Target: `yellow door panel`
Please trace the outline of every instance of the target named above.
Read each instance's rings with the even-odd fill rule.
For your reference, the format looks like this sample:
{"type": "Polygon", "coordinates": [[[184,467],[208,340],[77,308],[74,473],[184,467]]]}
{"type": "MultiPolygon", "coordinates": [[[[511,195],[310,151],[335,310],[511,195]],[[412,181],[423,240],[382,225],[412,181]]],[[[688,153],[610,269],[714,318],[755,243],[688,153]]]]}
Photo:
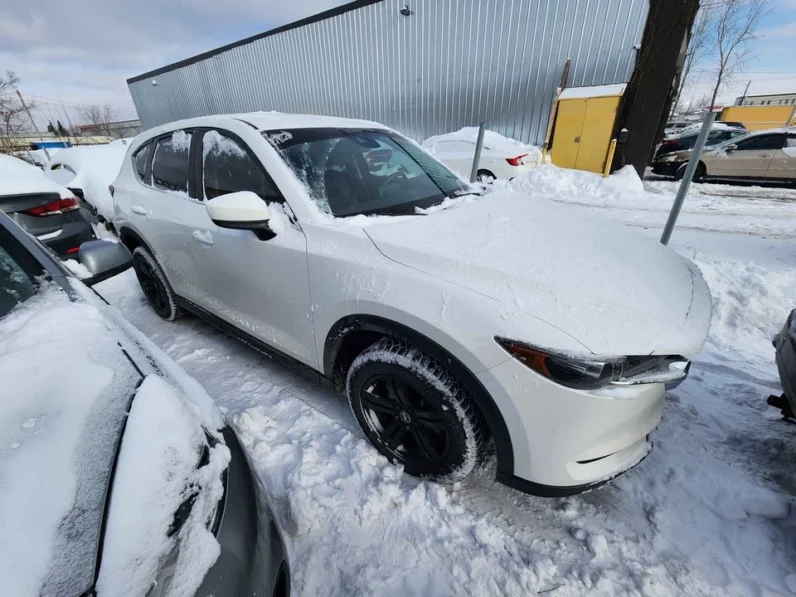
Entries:
{"type": "Polygon", "coordinates": [[[620,98],[616,96],[589,98],[586,103],[585,117],[582,130],[580,145],[576,161],[575,168],[595,172],[602,172],[605,162],[620,98]]]}
{"type": "Polygon", "coordinates": [[[580,99],[559,100],[558,111],[555,123],[555,131],[552,146],[552,160],[555,165],[567,168],[575,168],[578,156],[581,135],[586,114],[586,100],[580,99]]]}

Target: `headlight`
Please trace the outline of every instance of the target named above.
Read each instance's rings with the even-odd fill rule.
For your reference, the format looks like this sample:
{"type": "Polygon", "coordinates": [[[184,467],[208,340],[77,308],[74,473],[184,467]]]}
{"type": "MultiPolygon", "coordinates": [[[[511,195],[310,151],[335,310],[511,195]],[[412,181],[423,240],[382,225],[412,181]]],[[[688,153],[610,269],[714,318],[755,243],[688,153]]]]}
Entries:
{"type": "Polygon", "coordinates": [[[670,155],[666,155],[659,161],[664,162],[672,162],[677,161],[680,159],[678,155],[672,154],[668,154],[670,155]]]}
{"type": "Polygon", "coordinates": [[[663,356],[599,357],[589,357],[578,355],[568,355],[541,350],[521,342],[497,337],[495,339],[508,353],[528,367],[543,376],[566,387],[583,390],[594,390],[641,374],[659,366],[671,357],[663,356]]]}

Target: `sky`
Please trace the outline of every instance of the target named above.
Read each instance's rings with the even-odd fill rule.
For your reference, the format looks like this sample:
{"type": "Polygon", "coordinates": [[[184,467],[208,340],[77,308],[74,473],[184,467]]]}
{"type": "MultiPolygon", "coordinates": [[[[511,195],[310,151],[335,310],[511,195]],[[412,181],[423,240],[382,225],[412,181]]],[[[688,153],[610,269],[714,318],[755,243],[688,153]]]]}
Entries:
{"type": "MultiPolygon", "coordinates": [[[[341,0],[142,0],[119,2],[104,0],[38,0],[34,2],[17,0],[3,3],[0,9],[0,71],[12,70],[21,78],[21,93],[41,104],[37,119],[65,119],[64,112],[77,124],[77,105],[109,103],[116,107],[120,119],[135,118],[136,113],[126,85],[126,79],[164,65],[345,3],[341,0]]],[[[796,0],[770,0],[771,11],[761,22],[759,36],[752,49],[757,58],[725,86],[719,97],[727,103],[742,94],[744,86],[751,79],[749,94],[796,91],[796,64],[793,57],[793,48],[796,37],[796,0]]],[[[709,74],[705,73],[684,93],[684,99],[694,96],[698,98],[710,91],[709,74]]]]}

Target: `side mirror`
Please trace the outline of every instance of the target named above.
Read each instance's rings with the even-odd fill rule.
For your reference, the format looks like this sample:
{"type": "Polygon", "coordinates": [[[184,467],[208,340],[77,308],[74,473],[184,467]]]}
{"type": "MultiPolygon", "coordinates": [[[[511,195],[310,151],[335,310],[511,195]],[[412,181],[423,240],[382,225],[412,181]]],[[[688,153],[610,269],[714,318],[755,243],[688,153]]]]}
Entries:
{"type": "Polygon", "coordinates": [[[128,250],[122,243],[105,240],[95,240],[81,243],[77,260],[90,272],[91,277],[81,280],[85,284],[90,286],[114,276],[130,268],[132,264],[132,256],[128,250]]]}
{"type": "Polygon", "coordinates": [[[728,152],[736,151],[738,148],[736,144],[730,144],[725,147],[725,151],[728,152]]]}
{"type": "Polygon", "coordinates": [[[262,240],[267,240],[276,235],[267,224],[270,216],[266,203],[257,195],[250,191],[241,191],[227,194],[206,201],[206,210],[213,223],[222,228],[245,230],[251,230],[262,240]]]}

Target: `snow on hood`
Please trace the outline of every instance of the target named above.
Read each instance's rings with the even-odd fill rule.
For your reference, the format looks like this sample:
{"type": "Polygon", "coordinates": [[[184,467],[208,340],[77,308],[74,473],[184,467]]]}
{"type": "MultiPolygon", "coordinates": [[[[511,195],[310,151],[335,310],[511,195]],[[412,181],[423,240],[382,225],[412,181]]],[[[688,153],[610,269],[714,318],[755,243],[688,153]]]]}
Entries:
{"type": "Polygon", "coordinates": [[[3,386],[0,420],[0,568],[4,595],[79,595],[93,583],[95,558],[109,475],[129,402],[140,376],[119,349],[116,338],[109,332],[99,311],[90,305],[71,303],[61,289],[47,287],[0,320],[0,376],[3,386]]]}
{"type": "MultiPolygon", "coordinates": [[[[463,204],[393,224],[367,227],[366,231],[381,252],[391,259],[495,299],[565,331],[596,354],[609,355],[677,354],[699,352],[706,338],[710,320],[710,292],[695,267],[673,251],[623,225],[606,221],[583,210],[506,189],[494,191],[478,201],[463,204]]],[[[535,338],[517,338],[533,343],[535,338]]]]}

